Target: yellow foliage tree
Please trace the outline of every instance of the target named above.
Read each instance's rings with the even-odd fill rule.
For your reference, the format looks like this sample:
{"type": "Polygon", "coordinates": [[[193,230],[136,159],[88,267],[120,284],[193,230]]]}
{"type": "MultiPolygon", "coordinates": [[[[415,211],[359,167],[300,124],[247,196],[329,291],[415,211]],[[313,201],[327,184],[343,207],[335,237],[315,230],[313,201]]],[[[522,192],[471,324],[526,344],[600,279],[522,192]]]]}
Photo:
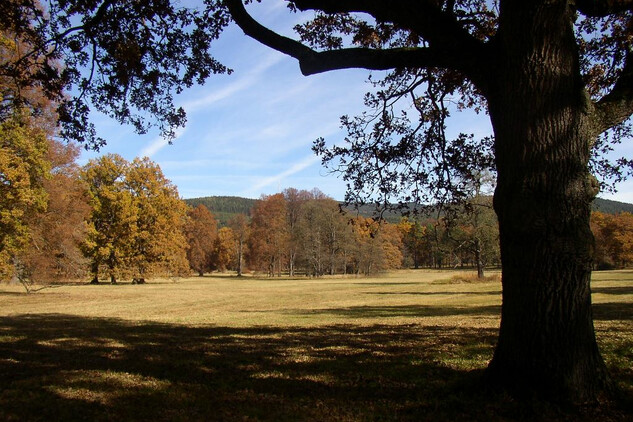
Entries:
{"type": "Polygon", "coordinates": [[[18,255],[28,246],[29,234],[27,219],[32,214],[45,209],[47,196],[42,184],[50,172],[50,164],[46,159],[48,144],[44,132],[30,125],[26,113],[17,113],[0,124],[0,278],[7,279],[19,275],[21,265],[18,261],[18,255]]]}
{"type": "Polygon", "coordinates": [[[133,199],[135,209],[135,226],[127,263],[133,274],[135,282],[144,283],[146,277],[153,275],[181,276],[187,274],[189,267],[186,256],[187,242],[183,232],[186,216],[186,205],[179,197],[177,189],[164,175],[158,165],[146,157],[141,159],[136,158],[130,164],[125,175],[125,184],[133,199]]]}
{"type": "Polygon", "coordinates": [[[396,225],[392,225],[385,221],[376,221],[371,218],[366,218],[359,216],[352,220],[352,224],[356,240],[356,247],[353,253],[353,258],[355,262],[355,268],[357,273],[369,274],[390,269],[400,268],[403,260],[402,249],[403,248],[401,232],[396,225]]]}
{"type": "Polygon", "coordinates": [[[217,269],[223,272],[236,266],[237,260],[236,235],[230,227],[223,227],[218,232],[217,238],[215,239],[213,261],[217,269]]]}
{"type": "Polygon", "coordinates": [[[187,244],[183,232],[186,215],[186,205],[179,198],[177,190],[164,176],[158,165],[147,158],[135,159],[131,164],[117,154],[109,154],[89,162],[82,171],[83,180],[87,183],[92,208],[88,226],[88,235],[83,247],[85,255],[90,258],[93,283],[98,283],[100,268],[106,266],[111,283],[116,283],[116,277],[123,275],[132,275],[135,282],[144,283],[146,275],[182,275],[188,272],[186,254],[187,244]]]}
{"type": "Polygon", "coordinates": [[[82,170],[81,175],[88,187],[88,193],[91,210],[87,231],[87,237],[82,246],[85,256],[91,260],[92,283],[98,284],[101,267],[106,267],[111,283],[116,283],[116,279],[125,268],[125,261],[130,255],[136,233],[137,208],[132,193],[125,187],[125,178],[129,164],[124,158],[116,154],[108,154],[97,159],[91,160],[82,170]]]}

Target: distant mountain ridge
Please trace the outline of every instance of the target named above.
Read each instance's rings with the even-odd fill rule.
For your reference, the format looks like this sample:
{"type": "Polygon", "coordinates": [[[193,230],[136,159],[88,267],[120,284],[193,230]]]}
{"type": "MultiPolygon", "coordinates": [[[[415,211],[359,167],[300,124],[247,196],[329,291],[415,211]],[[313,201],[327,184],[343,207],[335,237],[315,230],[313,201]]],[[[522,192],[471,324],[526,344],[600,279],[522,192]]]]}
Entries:
{"type": "Polygon", "coordinates": [[[603,213],[612,214],[617,214],[623,212],[633,213],[633,204],[599,198],[596,198],[592,205],[592,211],[598,211],[603,213]]]}
{"type": "Polygon", "coordinates": [[[189,206],[196,207],[201,204],[207,207],[212,213],[219,223],[220,227],[226,226],[231,218],[237,214],[244,214],[249,215],[251,210],[255,203],[255,199],[246,198],[234,196],[208,196],[210,197],[205,197],[186,199],[184,200],[189,206]]]}
{"type": "MultiPolygon", "coordinates": [[[[234,196],[211,196],[207,197],[184,199],[188,205],[195,207],[201,204],[207,207],[214,215],[219,222],[221,226],[225,226],[232,217],[237,214],[249,214],[257,199],[246,198],[234,196]]],[[[592,210],[610,214],[615,214],[623,212],[628,212],[633,213],[633,204],[626,203],[598,198],[596,198],[592,205],[592,210]]],[[[375,208],[371,205],[366,205],[361,207],[357,210],[350,207],[349,214],[357,214],[365,217],[369,217],[374,215],[375,208]]],[[[395,211],[388,211],[382,216],[387,220],[391,222],[397,222],[400,218],[400,214],[395,211]]]]}

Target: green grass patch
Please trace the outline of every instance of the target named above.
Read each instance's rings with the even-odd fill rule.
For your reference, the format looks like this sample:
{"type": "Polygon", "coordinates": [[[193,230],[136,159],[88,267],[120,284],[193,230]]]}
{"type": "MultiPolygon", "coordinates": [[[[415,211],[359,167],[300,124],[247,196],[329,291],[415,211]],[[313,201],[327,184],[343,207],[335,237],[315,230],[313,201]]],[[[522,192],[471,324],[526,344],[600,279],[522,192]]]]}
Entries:
{"type": "MultiPolygon", "coordinates": [[[[13,286],[0,286],[0,420],[95,421],[187,421],[206,420],[325,421],[409,420],[456,421],[553,421],[630,420],[633,414],[615,403],[585,411],[564,412],[541,402],[520,403],[484,388],[480,378],[493,353],[499,321],[501,287],[498,279],[476,282],[436,283],[460,274],[422,270],[396,272],[373,278],[276,279],[216,276],[149,283],[145,285],[66,286],[29,295],[16,293],[13,286]]],[[[609,272],[594,274],[595,325],[601,349],[613,377],[628,399],[633,397],[633,272],[609,272]]]]}

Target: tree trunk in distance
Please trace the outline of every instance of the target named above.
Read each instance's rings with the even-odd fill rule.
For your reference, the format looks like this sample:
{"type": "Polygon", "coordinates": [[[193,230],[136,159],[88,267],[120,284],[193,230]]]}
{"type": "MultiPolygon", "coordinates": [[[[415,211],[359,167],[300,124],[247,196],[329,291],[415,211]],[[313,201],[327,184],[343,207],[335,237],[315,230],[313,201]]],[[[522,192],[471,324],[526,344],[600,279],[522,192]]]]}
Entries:
{"type": "Polygon", "coordinates": [[[99,273],[99,265],[98,263],[93,261],[91,264],[91,272],[93,275],[93,277],[90,283],[91,284],[99,284],[98,271],[99,273]]]}
{"type": "Polygon", "coordinates": [[[238,246],[238,253],[237,260],[238,258],[237,269],[237,276],[240,277],[242,276],[242,267],[243,255],[243,242],[240,238],[238,246]]]}
{"type": "Polygon", "coordinates": [[[477,278],[481,280],[485,277],[484,270],[484,266],[482,261],[481,252],[481,242],[478,237],[475,240],[475,258],[477,270],[477,278]]]}

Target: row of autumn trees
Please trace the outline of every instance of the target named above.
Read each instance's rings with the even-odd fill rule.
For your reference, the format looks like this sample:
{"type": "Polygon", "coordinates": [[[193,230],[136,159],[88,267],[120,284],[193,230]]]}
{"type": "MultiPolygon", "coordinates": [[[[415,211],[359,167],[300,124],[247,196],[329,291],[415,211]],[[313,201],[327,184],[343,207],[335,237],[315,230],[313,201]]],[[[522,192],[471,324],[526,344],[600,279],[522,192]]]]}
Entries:
{"type": "Polygon", "coordinates": [[[147,276],[160,275],[185,275],[190,272],[186,257],[187,243],[183,233],[187,208],[180,198],[176,189],[164,176],[158,165],[146,158],[128,162],[118,155],[106,155],[81,167],[75,163],[79,150],[74,146],[61,144],[51,137],[41,136],[22,137],[17,135],[29,128],[29,124],[9,121],[0,125],[3,145],[0,169],[3,179],[2,225],[0,235],[0,279],[17,279],[27,286],[33,283],[83,278],[90,274],[95,284],[103,274],[115,283],[118,277],[128,277],[142,283],[147,276]]]}
{"type": "MultiPolygon", "coordinates": [[[[475,197],[450,217],[434,218],[428,215],[401,219],[397,224],[340,211],[340,204],[316,189],[308,191],[289,188],[278,194],[260,197],[250,212],[250,218],[243,214],[235,214],[225,227],[217,229],[218,224],[213,215],[203,204],[189,209],[186,233],[189,244],[187,255],[192,269],[200,275],[213,270],[233,270],[240,274],[246,269],[264,272],[270,276],[299,275],[368,274],[396,268],[443,268],[468,267],[477,269],[478,275],[483,278],[485,267],[498,267],[500,263],[497,221],[491,206],[491,198],[486,196],[475,197]]],[[[633,264],[633,213],[607,214],[595,211],[592,215],[592,228],[596,237],[597,249],[595,266],[599,269],[621,268],[633,264]]]]}
{"type": "Polygon", "coordinates": [[[270,276],[286,274],[292,275],[303,274],[314,276],[342,273],[367,273],[400,267],[403,261],[402,246],[402,238],[396,226],[386,223],[380,224],[373,220],[359,216],[353,218],[341,212],[338,203],[317,190],[307,191],[290,188],[281,193],[269,196],[263,196],[252,209],[245,256],[249,268],[265,272],[270,276]]]}
{"type": "MultiPolygon", "coordinates": [[[[471,217],[476,213],[465,214],[449,226],[444,219],[403,219],[397,224],[340,211],[340,204],[317,190],[307,191],[290,188],[279,194],[264,197],[256,203],[251,212],[250,234],[246,256],[250,268],[266,272],[270,275],[301,274],[316,276],[327,274],[365,274],[403,267],[436,267],[462,265],[477,265],[475,249],[480,252],[481,264],[498,262],[496,222],[493,217],[485,224],[482,217],[476,222],[471,217]]],[[[488,207],[487,216],[493,216],[488,207]]]]}
{"type": "Polygon", "coordinates": [[[2,279],[17,278],[25,284],[91,277],[93,284],[105,278],[114,283],[121,277],[143,283],[147,277],[188,275],[192,269],[199,274],[214,270],[236,270],[240,275],[245,268],[273,275],[365,274],[407,266],[440,266],[498,262],[496,223],[489,208],[478,224],[463,220],[449,227],[440,220],[404,220],[396,224],[341,212],[339,204],[316,189],[310,192],[290,188],[279,194],[261,197],[248,216],[238,213],[221,229],[212,214],[205,206],[189,207],[180,199],[176,188],[163,174],[159,166],[147,158],[127,161],[117,154],[105,155],[81,167],[76,162],[79,150],[71,144],[62,144],[45,132],[37,121],[25,114],[5,120],[0,126],[2,190],[2,211],[0,270],[2,279]]]}
{"type": "MultiPolygon", "coordinates": [[[[491,198],[485,196],[475,197],[449,218],[434,218],[428,215],[402,219],[396,224],[341,211],[340,204],[316,189],[308,191],[289,188],[278,194],[261,197],[250,211],[250,218],[243,214],[237,214],[218,230],[218,224],[212,213],[203,204],[189,210],[185,232],[189,245],[187,255],[192,269],[200,275],[213,270],[233,270],[240,274],[246,269],[264,272],[270,276],[297,275],[368,274],[396,268],[446,268],[465,267],[476,268],[479,276],[484,277],[484,268],[499,265],[498,225],[491,207],[491,198]]],[[[625,267],[633,261],[633,215],[629,213],[609,214],[593,212],[592,225],[597,241],[596,269],[625,267]]]]}
{"type": "MultiPolygon", "coordinates": [[[[479,207],[486,212],[469,212],[468,217],[448,226],[441,220],[404,220],[396,224],[341,212],[338,203],[317,190],[301,191],[292,188],[257,201],[249,216],[238,214],[226,226],[219,229],[215,219],[205,206],[190,209],[179,197],[176,187],[166,179],[158,165],[147,158],[128,161],[115,154],[105,155],[81,167],[77,163],[79,147],[55,140],[54,112],[35,115],[27,108],[4,109],[0,129],[0,215],[0,280],[21,280],[24,285],[90,277],[94,284],[105,278],[114,283],[122,277],[144,283],[146,277],[187,275],[193,270],[200,274],[213,270],[236,270],[240,275],[245,268],[273,275],[365,274],[406,266],[443,266],[496,264],[498,260],[496,222],[488,205],[479,207]]],[[[34,99],[45,100],[33,92],[34,99]]]]}
{"type": "MultiPolygon", "coordinates": [[[[192,270],[199,274],[215,270],[234,270],[241,274],[246,269],[264,272],[271,276],[288,275],[365,274],[403,267],[476,267],[481,277],[485,266],[499,265],[499,253],[497,223],[488,196],[475,197],[453,218],[404,218],[397,224],[342,212],[339,203],[320,192],[291,189],[258,200],[248,216],[237,213],[225,227],[219,228],[216,219],[205,206],[189,207],[180,199],[176,188],[163,174],[159,166],[147,158],[128,161],[115,154],[102,156],[81,167],[76,163],[78,147],[56,141],[47,130],[45,120],[21,112],[6,118],[0,125],[0,190],[0,275],[2,279],[18,278],[24,284],[90,277],[95,283],[104,278],[114,282],[121,277],[143,283],[146,277],[188,275],[192,270]]],[[[597,240],[596,267],[601,268],[624,267],[633,261],[633,214],[623,213],[614,215],[593,212],[592,227],[597,240]]]]}
{"type": "MultiPolygon", "coordinates": [[[[143,283],[146,277],[189,275],[192,270],[201,275],[212,270],[235,270],[240,276],[246,268],[275,276],[284,274],[316,276],[338,274],[366,274],[403,267],[475,267],[481,277],[485,267],[499,264],[499,253],[497,223],[488,196],[475,197],[451,219],[426,217],[404,218],[395,224],[340,211],[340,204],[316,189],[308,191],[291,188],[257,200],[249,215],[236,214],[225,227],[218,228],[218,222],[205,206],[189,207],[180,199],[176,188],[163,174],[159,166],[147,158],[128,161],[115,154],[104,155],[82,167],[76,164],[78,150],[75,146],[61,143],[47,135],[40,122],[23,113],[0,124],[0,173],[2,177],[0,270],[3,279],[16,278],[26,284],[89,277],[96,283],[105,277],[114,283],[120,277],[143,283]]],[[[633,215],[629,213],[609,214],[593,212],[592,227],[597,240],[596,267],[601,268],[623,267],[633,261],[633,215]]]]}
{"type": "Polygon", "coordinates": [[[366,274],[403,267],[412,267],[480,266],[483,276],[483,266],[498,263],[498,236],[494,216],[488,204],[483,203],[481,209],[465,213],[448,225],[445,219],[403,219],[397,224],[340,211],[340,204],[316,189],[308,191],[289,188],[278,194],[266,196],[257,201],[250,213],[250,219],[239,213],[216,233],[216,222],[207,208],[201,205],[189,211],[190,226],[196,229],[187,233],[190,244],[188,255],[192,268],[201,275],[208,271],[232,269],[241,274],[244,268],[264,272],[270,276],[301,275],[315,276],[341,274],[366,274]]]}

